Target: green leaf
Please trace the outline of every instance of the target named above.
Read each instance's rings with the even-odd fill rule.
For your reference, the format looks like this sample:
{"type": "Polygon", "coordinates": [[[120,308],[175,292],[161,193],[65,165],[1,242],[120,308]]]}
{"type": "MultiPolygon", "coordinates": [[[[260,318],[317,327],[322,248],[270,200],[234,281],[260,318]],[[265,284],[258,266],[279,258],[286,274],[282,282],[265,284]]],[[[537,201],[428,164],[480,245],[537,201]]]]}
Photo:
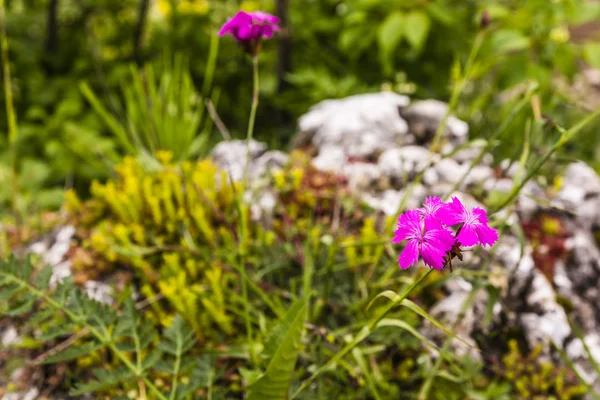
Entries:
{"type": "Polygon", "coordinates": [[[0,303],[3,303],[10,299],[14,296],[20,291],[21,291],[22,287],[18,285],[11,284],[4,287],[0,288],[0,303]]]}
{"type": "Polygon", "coordinates": [[[23,301],[15,307],[8,310],[3,313],[4,315],[8,316],[12,316],[12,317],[21,315],[31,311],[35,303],[35,298],[30,298],[23,301]]]}
{"type": "Polygon", "coordinates": [[[39,272],[34,281],[35,286],[41,289],[45,289],[48,288],[52,275],[53,271],[51,267],[43,267],[39,272]]]}
{"type": "Polygon", "coordinates": [[[502,29],[493,33],[489,41],[492,49],[493,50],[498,53],[505,53],[523,50],[529,48],[530,44],[529,38],[528,38],[521,32],[517,30],[502,29]]]}
{"type": "Polygon", "coordinates": [[[596,42],[588,42],[584,44],[584,54],[586,61],[590,63],[595,69],[600,69],[600,43],[596,42]]]}
{"type": "Polygon", "coordinates": [[[104,343],[96,342],[89,342],[82,345],[76,346],[72,346],[61,352],[51,356],[46,359],[43,363],[46,364],[58,363],[58,362],[74,360],[80,358],[96,351],[103,348],[105,345],[104,343]]]}
{"type": "Polygon", "coordinates": [[[38,339],[44,341],[48,341],[53,340],[59,337],[71,335],[75,332],[76,326],[70,323],[65,323],[55,326],[51,326],[47,331],[39,335],[38,339]]]}
{"type": "Polygon", "coordinates": [[[75,388],[70,391],[70,394],[74,396],[80,396],[89,393],[105,390],[117,385],[135,378],[135,374],[125,367],[121,367],[113,371],[108,371],[104,369],[94,369],[93,373],[97,379],[85,384],[78,384],[75,388]]]}
{"type": "Polygon", "coordinates": [[[431,22],[429,17],[426,13],[416,10],[408,13],[405,18],[405,24],[404,35],[413,48],[420,51],[425,43],[430,29],[431,22]]]}
{"type": "Polygon", "coordinates": [[[301,349],[301,341],[306,315],[306,299],[297,301],[300,305],[294,304],[287,313],[282,323],[288,323],[287,327],[278,347],[262,377],[249,387],[247,400],[284,400],[288,398],[289,388],[298,355],[301,349]]]}
{"type": "Polygon", "coordinates": [[[379,27],[377,34],[378,42],[381,52],[381,62],[385,72],[388,74],[392,72],[393,66],[393,53],[394,51],[400,43],[404,34],[405,15],[398,11],[390,13],[379,27]]]}
{"type": "Polygon", "coordinates": [[[406,307],[428,320],[428,321],[451,337],[455,338],[468,346],[474,349],[479,350],[477,346],[473,345],[462,339],[443,326],[443,325],[432,317],[424,310],[419,306],[413,302],[405,298],[400,304],[405,307],[406,307]]]}
{"type": "Polygon", "coordinates": [[[264,344],[264,348],[262,355],[269,358],[273,356],[281,346],[288,332],[291,325],[296,318],[300,309],[306,305],[301,301],[296,301],[290,308],[284,317],[284,319],[275,327],[271,331],[264,344]]]}

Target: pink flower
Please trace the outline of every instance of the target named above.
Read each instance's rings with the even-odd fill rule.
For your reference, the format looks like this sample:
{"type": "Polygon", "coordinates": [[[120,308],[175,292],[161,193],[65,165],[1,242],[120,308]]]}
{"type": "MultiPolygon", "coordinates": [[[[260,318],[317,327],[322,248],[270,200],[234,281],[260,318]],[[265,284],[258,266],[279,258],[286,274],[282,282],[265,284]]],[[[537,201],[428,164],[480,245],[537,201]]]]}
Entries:
{"type": "Polygon", "coordinates": [[[404,269],[409,267],[417,262],[420,254],[425,264],[435,269],[440,270],[444,268],[446,262],[445,258],[448,252],[452,249],[455,239],[451,232],[442,227],[440,223],[431,225],[421,220],[419,211],[415,210],[409,210],[400,216],[398,226],[392,243],[398,243],[408,238],[406,246],[398,258],[399,266],[404,269]]]}
{"type": "Polygon", "coordinates": [[[262,38],[271,38],[274,32],[279,30],[279,18],[270,14],[261,11],[249,12],[239,11],[236,15],[224,24],[219,32],[219,36],[223,36],[230,33],[238,42],[258,42],[262,38]]]}
{"type": "Polygon", "coordinates": [[[445,211],[439,214],[442,222],[449,226],[451,225],[462,224],[456,237],[457,241],[464,246],[471,246],[479,244],[492,246],[498,239],[498,232],[494,229],[488,226],[488,220],[485,209],[474,207],[471,211],[467,210],[457,197],[453,197],[451,202],[447,203],[445,211]]]}
{"type": "Polygon", "coordinates": [[[440,198],[435,196],[433,197],[428,197],[425,199],[425,203],[424,207],[417,209],[420,215],[424,220],[426,226],[442,226],[441,216],[447,212],[446,203],[442,202],[440,198]]]}

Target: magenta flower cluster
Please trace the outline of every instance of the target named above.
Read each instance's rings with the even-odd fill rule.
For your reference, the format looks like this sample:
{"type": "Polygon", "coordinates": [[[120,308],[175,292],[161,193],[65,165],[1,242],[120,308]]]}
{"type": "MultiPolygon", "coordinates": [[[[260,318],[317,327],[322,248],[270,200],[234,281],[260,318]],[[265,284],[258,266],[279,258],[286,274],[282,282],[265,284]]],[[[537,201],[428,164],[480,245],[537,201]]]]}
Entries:
{"type": "Polygon", "coordinates": [[[454,196],[450,202],[446,203],[435,197],[430,197],[426,199],[424,207],[414,210],[408,210],[399,217],[398,226],[392,243],[397,243],[408,239],[406,246],[398,258],[399,266],[405,269],[416,263],[420,256],[425,264],[435,269],[440,270],[450,263],[454,256],[462,257],[460,252],[461,246],[487,245],[492,246],[498,239],[498,231],[488,226],[489,222],[485,210],[478,207],[469,210],[454,196]],[[455,232],[450,229],[456,227],[455,232]]]}
{"type": "Polygon", "coordinates": [[[250,12],[239,11],[238,13],[224,24],[219,32],[219,36],[232,35],[238,43],[242,46],[244,50],[253,55],[257,53],[259,49],[262,38],[271,38],[275,32],[279,30],[279,18],[275,16],[262,11],[250,12]]]}

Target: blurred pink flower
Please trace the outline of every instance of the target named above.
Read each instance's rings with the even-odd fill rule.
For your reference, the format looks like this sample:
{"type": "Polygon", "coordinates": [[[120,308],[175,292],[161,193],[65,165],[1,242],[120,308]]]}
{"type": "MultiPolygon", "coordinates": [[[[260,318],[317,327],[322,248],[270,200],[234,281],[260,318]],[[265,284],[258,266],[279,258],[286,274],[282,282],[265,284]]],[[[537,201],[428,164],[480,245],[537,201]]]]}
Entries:
{"type": "Polygon", "coordinates": [[[479,244],[491,246],[498,240],[498,232],[494,229],[488,226],[489,221],[485,210],[476,206],[470,211],[462,204],[458,198],[454,197],[445,207],[445,211],[439,214],[441,221],[448,226],[462,224],[456,237],[457,241],[463,246],[471,246],[479,244]]]}
{"type": "Polygon", "coordinates": [[[442,227],[439,222],[431,224],[421,220],[420,212],[416,210],[408,210],[400,216],[398,226],[393,239],[393,243],[398,243],[408,238],[406,246],[398,258],[399,266],[404,269],[409,267],[417,262],[420,254],[426,265],[438,270],[443,269],[446,263],[446,258],[447,252],[451,250],[454,243],[455,239],[450,231],[442,227]]]}
{"type": "Polygon", "coordinates": [[[240,11],[224,24],[219,32],[219,36],[223,36],[229,34],[233,36],[238,42],[251,42],[255,46],[263,38],[271,38],[274,32],[279,30],[279,18],[273,15],[261,11],[249,12],[240,11]]]}

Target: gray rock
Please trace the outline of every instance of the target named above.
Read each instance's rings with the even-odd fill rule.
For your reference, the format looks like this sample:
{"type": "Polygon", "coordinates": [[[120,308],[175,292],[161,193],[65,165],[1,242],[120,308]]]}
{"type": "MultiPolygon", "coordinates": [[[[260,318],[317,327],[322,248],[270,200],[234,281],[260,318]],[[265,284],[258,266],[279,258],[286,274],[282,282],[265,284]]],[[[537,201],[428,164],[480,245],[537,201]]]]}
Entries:
{"type": "MultiPolygon", "coordinates": [[[[461,164],[469,164],[478,157],[486,145],[485,141],[476,140],[471,143],[467,144],[466,147],[458,151],[452,155],[452,159],[456,161],[461,164]]],[[[480,165],[490,166],[493,161],[493,157],[490,153],[485,153],[481,158],[480,165]]]]}
{"type": "Polygon", "coordinates": [[[382,153],[378,160],[378,164],[381,171],[384,175],[402,182],[406,182],[413,179],[427,166],[430,161],[435,159],[428,150],[420,146],[406,146],[404,147],[388,149],[382,153]]]}
{"type": "MultiPolygon", "coordinates": [[[[462,285],[457,285],[457,282],[453,282],[449,295],[434,305],[430,311],[430,315],[435,319],[441,322],[459,338],[475,346],[475,342],[472,340],[471,336],[475,329],[478,329],[485,313],[487,300],[487,292],[479,290],[470,304],[461,316],[461,311],[469,298],[472,287],[468,282],[464,281],[462,285]]],[[[462,341],[456,338],[452,338],[450,345],[453,352],[459,357],[468,356],[474,360],[481,361],[481,353],[474,348],[469,346],[462,341]]],[[[425,336],[441,345],[447,336],[440,330],[427,321],[421,331],[425,336]]],[[[457,281],[461,279],[453,279],[457,281]]]]}
{"type": "Polygon", "coordinates": [[[71,241],[76,232],[74,226],[64,226],[59,228],[52,233],[46,236],[40,240],[33,243],[26,249],[26,252],[36,254],[40,256],[44,264],[52,266],[53,272],[50,282],[52,288],[58,282],[71,275],[71,265],[70,261],[66,259],[66,255],[71,246],[71,241]]]}
{"type": "Polygon", "coordinates": [[[249,169],[249,175],[251,179],[257,179],[275,171],[281,169],[288,163],[289,157],[287,154],[280,151],[267,151],[251,162],[249,169]]]}
{"type": "Polygon", "coordinates": [[[472,168],[468,173],[465,178],[461,187],[463,189],[473,187],[483,187],[486,183],[494,180],[494,174],[493,170],[489,167],[484,165],[477,165],[472,168]]]}
{"type": "Polygon", "coordinates": [[[84,283],[84,290],[89,298],[108,305],[112,305],[113,301],[113,291],[112,287],[105,283],[97,281],[89,280],[84,283]]]}
{"type": "Polygon", "coordinates": [[[577,215],[576,220],[579,227],[588,230],[594,225],[600,225],[600,178],[593,169],[582,162],[577,162],[569,165],[564,175],[564,183],[562,188],[558,194],[556,200],[559,206],[573,212],[577,215]]]}
{"type": "Polygon", "coordinates": [[[3,347],[7,347],[11,345],[16,344],[20,341],[20,338],[17,330],[14,325],[10,325],[2,334],[1,339],[0,341],[3,347]]]}
{"type": "Polygon", "coordinates": [[[460,164],[454,160],[449,158],[446,158],[441,160],[436,164],[434,168],[438,174],[440,182],[455,184],[466,172],[468,167],[460,164]]]}
{"type": "Polygon", "coordinates": [[[39,394],[39,390],[36,388],[32,388],[28,390],[23,392],[18,392],[6,393],[2,396],[1,400],[34,400],[38,398],[39,394]]]}
{"type": "Polygon", "coordinates": [[[329,146],[337,146],[343,148],[345,155],[369,159],[386,149],[401,144],[408,131],[407,123],[400,117],[399,109],[408,105],[409,101],[408,97],[389,92],[382,92],[348,97],[343,99],[323,101],[312,108],[299,119],[299,126],[301,139],[294,140],[296,146],[309,141],[319,149],[329,146]]]}
{"type": "Polygon", "coordinates": [[[357,162],[347,164],[341,173],[348,178],[348,184],[351,190],[355,193],[360,193],[366,191],[375,187],[381,175],[381,171],[377,164],[357,162]]]}
{"type": "MultiPolygon", "coordinates": [[[[228,172],[234,181],[240,181],[243,179],[244,169],[246,165],[247,155],[247,142],[244,140],[233,140],[229,141],[223,141],[216,145],[210,156],[218,167],[228,172]]],[[[250,163],[267,151],[267,144],[253,140],[250,143],[250,163]]]]}
{"type": "MultiPolygon", "coordinates": [[[[448,104],[437,100],[430,99],[412,103],[409,107],[401,110],[401,115],[407,120],[409,127],[409,132],[416,136],[418,143],[426,143],[432,140],[439,125],[448,110],[448,104]]],[[[457,147],[467,142],[468,136],[468,125],[464,122],[450,115],[447,121],[446,130],[443,134],[443,138],[446,138],[453,147],[457,147]]]]}
{"type": "Polygon", "coordinates": [[[313,166],[318,169],[323,171],[327,171],[339,174],[343,172],[343,169],[347,162],[347,157],[343,149],[339,147],[335,146],[325,146],[320,149],[319,153],[312,161],[313,166]]]}

